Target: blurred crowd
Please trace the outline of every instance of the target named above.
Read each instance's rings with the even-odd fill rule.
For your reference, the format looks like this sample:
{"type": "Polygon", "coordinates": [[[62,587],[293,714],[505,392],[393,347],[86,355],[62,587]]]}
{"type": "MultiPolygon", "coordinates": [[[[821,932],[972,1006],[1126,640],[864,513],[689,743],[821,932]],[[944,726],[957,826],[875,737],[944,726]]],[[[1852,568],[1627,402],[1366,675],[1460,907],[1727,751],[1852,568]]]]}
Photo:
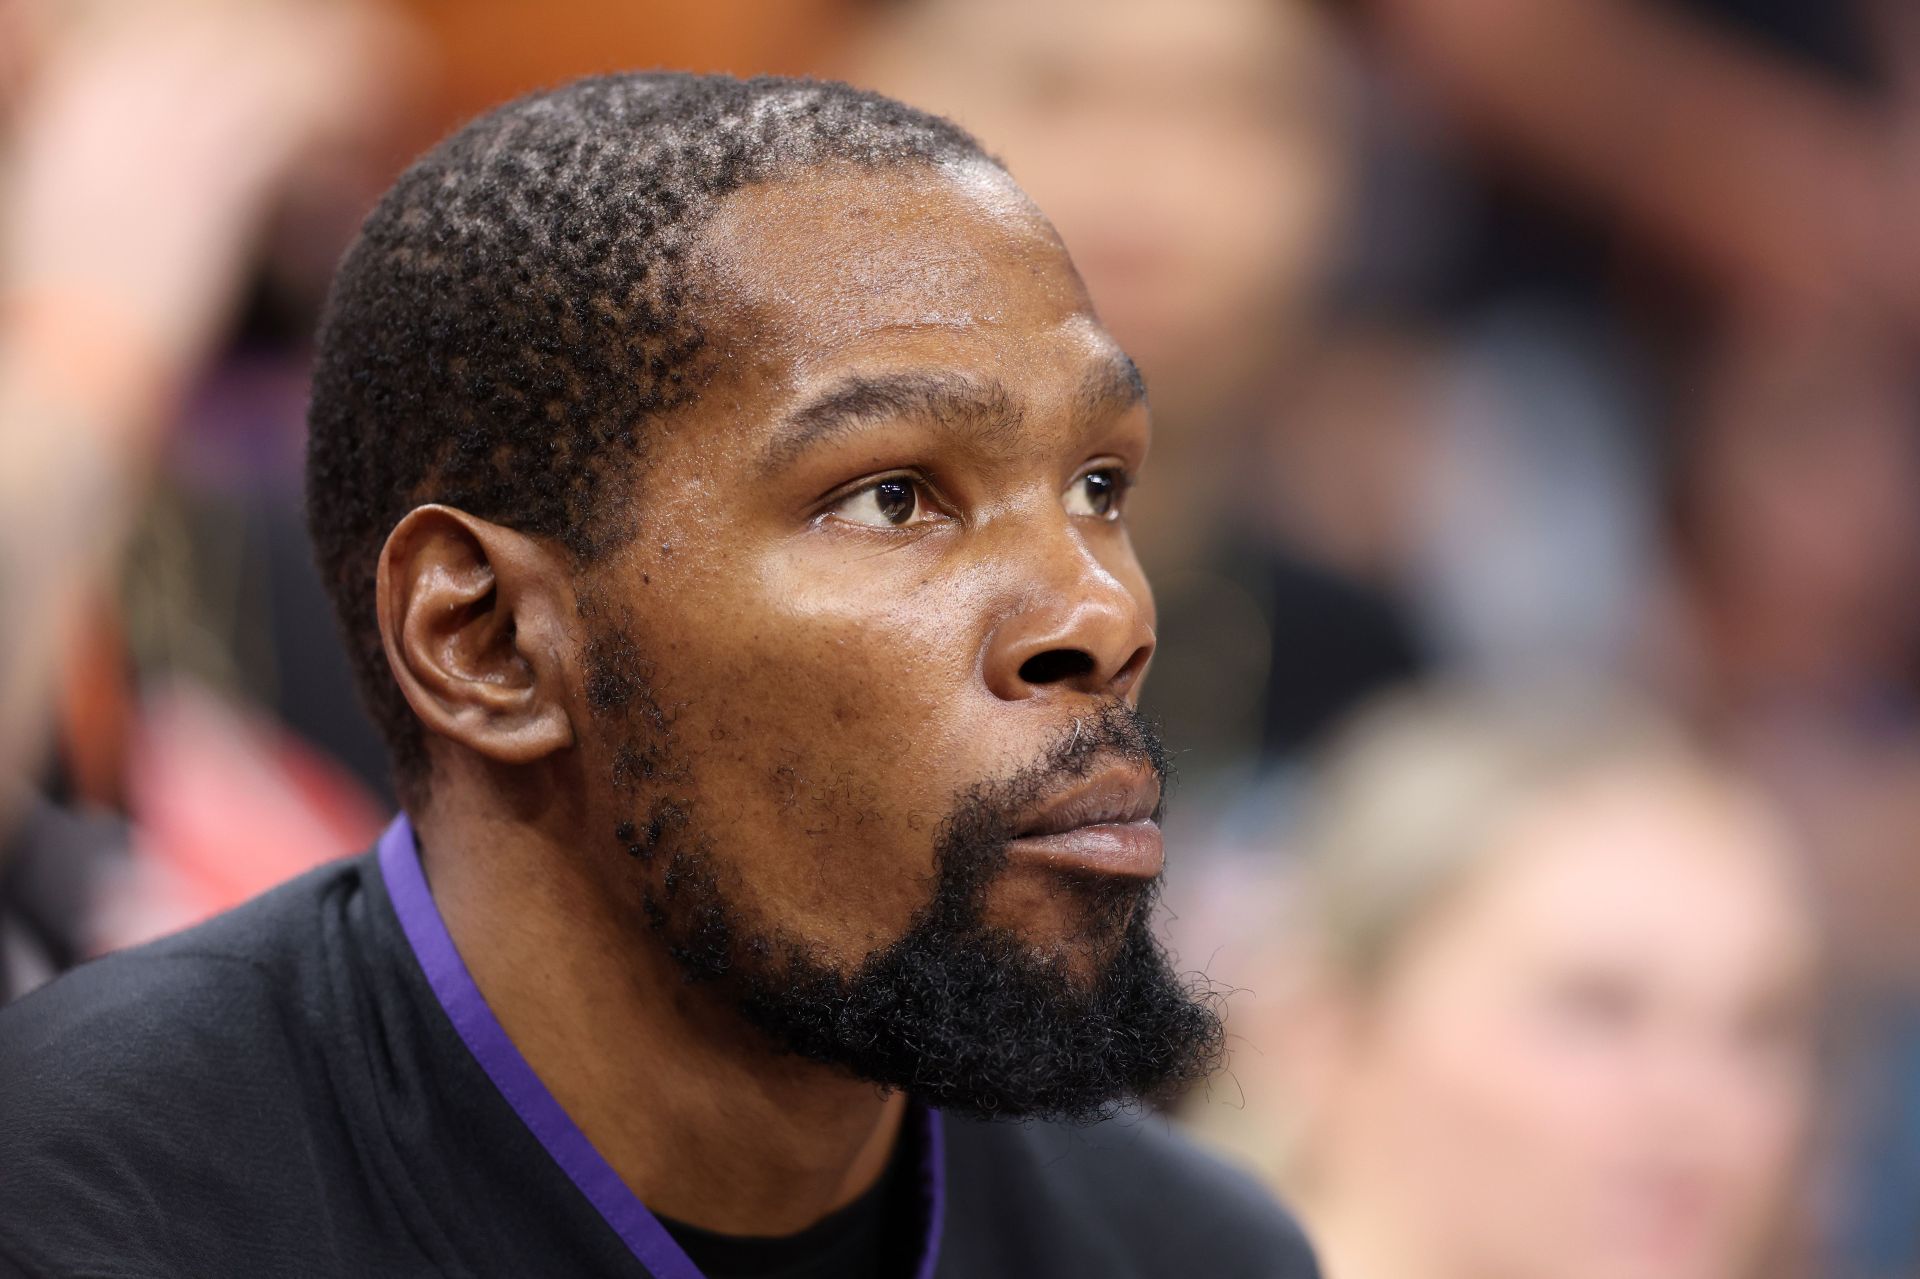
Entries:
{"type": "Polygon", "coordinates": [[[307,347],[332,263],[405,159],[469,112],[537,85],[623,65],[833,75],[953,116],[1000,156],[1062,231],[1104,320],[1146,373],[1155,451],[1128,519],[1158,595],[1160,643],[1147,693],[1179,766],[1166,901],[1183,961],[1231,986],[1232,1064],[1182,1116],[1288,1194],[1338,1279],[1465,1275],[1617,1279],[1920,1275],[1920,556],[1920,10],[1908,0],[855,0],[494,4],[431,0],[0,0],[0,998],[90,954],[177,927],[372,839],[393,801],[379,739],[363,719],[305,544],[299,489],[307,347]]]}

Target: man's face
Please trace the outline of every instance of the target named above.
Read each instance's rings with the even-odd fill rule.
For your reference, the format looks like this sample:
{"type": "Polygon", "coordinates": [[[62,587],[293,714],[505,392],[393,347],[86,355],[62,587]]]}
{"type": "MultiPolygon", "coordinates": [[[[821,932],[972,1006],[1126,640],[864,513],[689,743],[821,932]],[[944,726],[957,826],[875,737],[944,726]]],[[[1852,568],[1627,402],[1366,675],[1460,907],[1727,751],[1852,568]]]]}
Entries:
{"type": "MultiPolygon", "coordinates": [[[[937,1002],[947,956],[968,952],[978,993],[1018,967],[1034,997],[1068,1001],[1034,1016],[1039,1031],[1104,1004],[1097,1016],[1200,1018],[1184,1038],[1206,1038],[1205,1020],[1172,982],[1144,921],[1160,866],[1158,743],[1132,712],[1154,643],[1152,600],[1127,536],[1123,495],[1148,451],[1148,416],[1129,362],[1099,326],[1052,230],[998,170],[824,170],[732,195],[694,246],[696,291],[719,374],[646,448],[631,538],[582,584],[586,682],[577,719],[594,800],[590,846],[604,847],[619,892],[699,977],[755,969],[772,982],[836,1003],[937,1002]]],[[[795,1030],[790,1009],[759,1009],[790,1047],[834,1057],[819,1025],[795,1030]]],[[[842,1061],[900,1084],[907,1071],[842,1061]]]]}

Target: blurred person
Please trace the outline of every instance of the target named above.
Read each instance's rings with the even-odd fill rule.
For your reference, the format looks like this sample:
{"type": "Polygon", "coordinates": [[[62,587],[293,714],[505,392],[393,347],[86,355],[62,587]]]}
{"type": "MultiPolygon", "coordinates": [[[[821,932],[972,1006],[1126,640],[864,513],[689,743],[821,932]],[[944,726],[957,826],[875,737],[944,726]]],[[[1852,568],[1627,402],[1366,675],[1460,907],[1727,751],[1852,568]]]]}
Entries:
{"type": "MultiPolygon", "coordinates": [[[[1311,322],[1343,203],[1353,107],[1338,50],[1319,16],[1305,4],[1256,0],[1065,0],[1040,6],[1009,0],[902,0],[875,4],[875,21],[848,56],[859,77],[951,115],[988,143],[1049,208],[1084,275],[1100,316],[1140,362],[1161,415],[1179,423],[1186,438],[1168,441],[1156,460],[1156,480],[1182,481],[1154,500],[1172,538],[1204,533],[1214,512],[1172,506],[1197,483],[1204,492],[1218,487],[1190,470],[1216,470],[1234,418],[1311,322]]],[[[1151,553],[1172,558],[1179,548],[1169,545],[1151,553]]]]}
{"type": "MultiPolygon", "coordinates": [[[[1262,463],[1264,437],[1294,434],[1292,405],[1321,363],[1327,291],[1350,224],[1360,99],[1348,57],[1322,14],[1303,0],[902,0],[867,5],[872,16],[843,63],[848,78],[953,116],[1001,156],[1055,219],[1103,320],[1142,365],[1160,426],[1150,485],[1133,508],[1168,639],[1147,704],[1163,721],[1190,785],[1234,777],[1261,756],[1292,751],[1367,691],[1418,668],[1420,653],[1382,584],[1328,550],[1314,478],[1280,485],[1262,463]],[[1298,511],[1288,522],[1268,518],[1278,506],[1298,511]]],[[[1367,452],[1354,433],[1328,432],[1314,446],[1334,469],[1367,452]]]]}
{"type": "MultiPolygon", "coordinates": [[[[1437,400],[1445,429],[1430,530],[1416,541],[1417,612],[1441,661],[1498,671],[1574,652],[1580,667],[1626,668],[1641,660],[1645,618],[1657,614],[1664,552],[1654,492],[1709,378],[1740,379],[1781,359],[1805,373],[1811,355],[1829,362],[1818,376],[1844,403],[1912,399],[1912,344],[1920,332],[1920,266],[1911,234],[1920,23],[1903,0],[1346,0],[1381,76],[1392,84],[1416,149],[1439,154],[1454,181],[1414,191],[1407,223],[1427,232],[1425,274],[1399,303],[1422,311],[1452,370],[1437,400]],[[1835,333],[1894,359],[1839,354],[1835,333]]],[[[1745,394],[1738,386],[1706,392],[1710,400],[1745,394]]]]}
{"type": "Polygon", "coordinates": [[[308,473],[311,531],[368,699],[388,737],[407,810],[363,858],[319,870],[197,930],[85,965],[0,1014],[0,1271],[190,1275],[393,1273],[850,1276],[1311,1275],[1312,1262],[1289,1219],[1254,1187],[1147,1125],[1065,1128],[1175,1088],[1212,1067],[1220,1025],[1206,994],[1178,976],[1152,930],[1165,754],[1135,701],[1154,647],[1153,606],[1123,516],[1150,432],[1138,371],[1099,323],[1057,233],[1005,172],[952,123],[839,84],[657,73],[604,76],[519,100],[475,122],[417,161],[374,210],[336,276],[315,374],[308,473]]]}
{"type": "Polygon", "coordinates": [[[500,102],[579,75],[623,66],[652,65],[741,74],[797,74],[818,70],[822,52],[841,36],[849,6],[863,0],[647,0],[543,0],[539,2],[474,4],[467,0],[395,0],[424,30],[444,66],[436,107],[435,137],[500,102]]]}
{"type": "Polygon", "coordinates": [[[1813,329],[1798,323],[1754,331],[1721,344],[1699,384],[1677,444],[1672,491],[1675,588],[1662,657],[1671,683],[1707,721],[1818,716],[1896,731],[1920,727],[1920,691],[1912,685],[1920,642],[1920,613],[1909,587],[1920,570],[1920,384],[1906,378],[1907,352],[1883,335],[1835,326],[1813,329]]]}
{"type": "Polygon", "coordinates": [[[1911,234],[1920,79],[1920,24],[1903,0],[1354,0],[1379,34],[1381,47],[1477,141],[1514,166],[1501,185],[1511,198],[1506,233],[1538,233],[1520,242],[1486,246],[1518,267],[1588,276],[1618,264],[1621,254],[1569,230],[1613,223],[1714,293],[1717,306],[1774,320],[1878,312],[1909,327],[1920,320],[1920,263],[1911,234]]]}
{"type": "MultiPolygon", "coordinates": [[[[1920,112],[1920,10],[1905,0],[1375,0],[1359,5],[1378,52],[1425,106],[1457,127],[1478,190],[1452,283],[1455,315],[1573,313],[1592,331],[1586,350],[1616,352],[1611,383],[1641,388],[1618,434],[1664,470],[1676,514],[1640,594],[1609,613],[1645,624],[1631,658],[1764,780],[1806,830],[1809,883],[1834,943],[1832,962],[1849,1079],[1831,1096],[1850,1134],[1835,1252],[1822,1263],[1834,1276],[1920,1274],[1920,994],[1912,915],[1920,894],[1910,853],[1920,826],[1920,744],[1913,581],[1920,474],[1915,438],[1920,262],[1913,233],[1920,112]]],[[[1587,572],[1573,560],[1560,579],[1587,592],[1587,572]]],[[[1506,546],[1533,542],[1509,526],[1506,546]]]]}
{"type": "Polygon", "coordinates": [[[1920,1267],[1920,1128],[1912,1120],[1920,1096],[1920,949],[1912,923],[1920,891],[1912,850],[1920,829],[1920,625],[1911,587],[1920,564],[1920,397],[1901,385],[1902,347],[1837,327],[1812,336],[1792,326],[1728,343],[1703,387],[1675,469],[1675,578],[1657,658],[1662,679],[1785,804],[1819,853],[1807,866],[1812,898],[1831,936],[1836,1032],[1845,1074],[1828,1098],[1831,1125],[1838,1133],[1836,1226],[1828,1271],[1837,1276],[1907,1274],[1920,1267]]]}
{"type": "Polygon", "coordinates": [[[1258,1164],[1293,1196],[1331,1278],[1729,1279],[1791,1264],[1809,1223],[1799,1203],[1815,1061],[1819,949],[1786,827],[1757,791],[1629,697],[1606,693],[1453,687],[1401,695],[1366,713],[1335,745],[1293,840],[1301,857],[1284,912],[1288,926],[1238,971],[1232,1077],[1198,1113],[1202,1128],[1258,1164]]]}
{"type": "Polygon", "coordinates": [[[74,861],[88,848],[108,858],[125,837],[114,825],[69,822],[32,793],[46,764],[56,714],[80,733],[59,762],[87,798],[119,802],[126,725],[88,683],[111,690],[125,655],[106,618],[137,517],[153,485],[188,388],[215,355],[238,306],[248,264],[287,206],[294,175],[319,170],[381,128],[400,33],[373,5],[170,3],[124,7],[9,0],[0,10],[6,50],[0,80],[0,414],[9,448],[0,463],[0,597],[11,621],[0,641],[0,847],[7,851],[0,901],[0,954],[27,949],[0,979],[0,1000],[93,946],[95,877],[74,861]],[[29,886],[63,884],[54,902],[29,886]],[[75,689],[92,700],[75,718],[75,689]]]}

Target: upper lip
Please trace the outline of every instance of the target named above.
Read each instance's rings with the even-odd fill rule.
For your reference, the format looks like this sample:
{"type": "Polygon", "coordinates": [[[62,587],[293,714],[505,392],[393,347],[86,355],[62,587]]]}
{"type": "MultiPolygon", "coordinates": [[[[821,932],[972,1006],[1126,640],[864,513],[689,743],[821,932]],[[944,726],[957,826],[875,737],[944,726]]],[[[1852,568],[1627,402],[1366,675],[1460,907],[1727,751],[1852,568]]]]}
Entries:
{"type": "Polygon", "coordinates": [[[1109,768],[1080,780],[1050,796],[1030,811],[1015,838],[1055,835],[1094,825],[1134,823],[1152,818],[1158,809],[1161,791],[1160,781],[1152,769],[1135,766],[1109,768]]]}

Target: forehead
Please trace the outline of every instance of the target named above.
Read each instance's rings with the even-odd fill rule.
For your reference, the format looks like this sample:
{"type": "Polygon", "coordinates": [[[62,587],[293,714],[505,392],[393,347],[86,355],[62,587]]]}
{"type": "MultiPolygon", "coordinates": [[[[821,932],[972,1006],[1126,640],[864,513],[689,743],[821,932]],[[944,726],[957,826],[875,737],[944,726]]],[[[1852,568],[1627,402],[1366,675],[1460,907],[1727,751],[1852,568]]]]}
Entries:
{"type": "Polygon", "coordinates": [[[1052,354],[1055,360],[1103,358],[1115,348],[1094,319],[1084,288],[1052,226],[1002,171],[987,163],[964,165],[904,165],[883,170],[836,165],[739,191],[726,199],[700,236],[698,277],[713,340],[731,361],[780,362],[797,382],[855,353],[897,347],[995,361],[1002,375],[1019,378],[1019,357],[1052,354]]]}
{"type": "Polygon", "coordinates": [[[1799,899],[1784,834],[1756,804],[1714,779],[1624,767],[1544,797],[1508,821],[1480,896],[1487,925],[1545,951],[1604,949],[1651,963],[1666,958],[1675,971],[1697,977],[1740,970],[1772,972],[1812,963],[1812,922],[1799,899]]]}

